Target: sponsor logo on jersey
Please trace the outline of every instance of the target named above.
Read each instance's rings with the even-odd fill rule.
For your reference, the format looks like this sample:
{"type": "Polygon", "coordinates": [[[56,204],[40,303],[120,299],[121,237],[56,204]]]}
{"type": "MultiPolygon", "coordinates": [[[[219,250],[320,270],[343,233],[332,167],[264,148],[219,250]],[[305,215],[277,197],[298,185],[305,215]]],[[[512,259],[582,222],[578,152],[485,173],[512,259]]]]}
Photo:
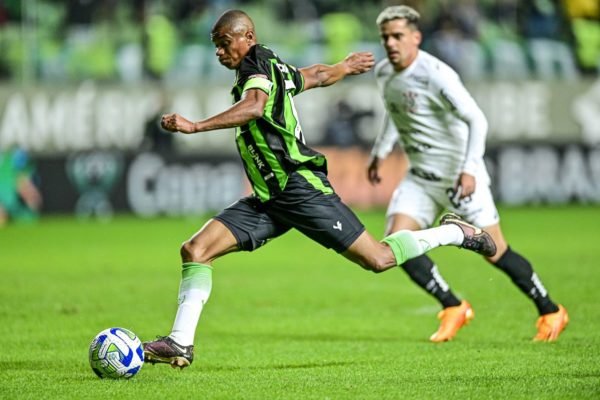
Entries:
{"type": "Polygon", "coordinates": [[[260,171],[261,170],[265,168],[265,163],[261,160],[259,155],[253,145],[249,144],[247,147],[249,153],[255,162],[260,171]]]}
{"type": "Polygon", "coordinates": [[[415,113],[416,111],[416,98],[419,96],[416,92],[409,91],[402,93],[403,95],[403,102],[402,106],[406,113],[415,113]]]}

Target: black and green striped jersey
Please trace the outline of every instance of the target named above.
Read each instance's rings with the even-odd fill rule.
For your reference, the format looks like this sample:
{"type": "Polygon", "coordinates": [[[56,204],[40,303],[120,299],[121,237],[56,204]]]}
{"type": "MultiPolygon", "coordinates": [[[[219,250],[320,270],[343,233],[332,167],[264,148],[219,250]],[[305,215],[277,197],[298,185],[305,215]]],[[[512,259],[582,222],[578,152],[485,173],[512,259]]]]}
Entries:
{"type": "Polygon", "coordinates": [[[290,173],[297,170],[302,170],[309,175],[311,170],[327,172],[326,160],[323,155],[306,146],[292,97],[304,90],[304,78],[298,69],[281,61],[277,55],[265,46],[258,44],[253,46],[241,63],[237,73],[235,85],[231,91],[235,102],[240,100],[244,91],[251,89],[260,89],[269,95],[262,117],[236,129],[236,141],[238,150],[242,158],[245,170],[257,197],[264,203],[275,196],[285,188],[290,173]]]}

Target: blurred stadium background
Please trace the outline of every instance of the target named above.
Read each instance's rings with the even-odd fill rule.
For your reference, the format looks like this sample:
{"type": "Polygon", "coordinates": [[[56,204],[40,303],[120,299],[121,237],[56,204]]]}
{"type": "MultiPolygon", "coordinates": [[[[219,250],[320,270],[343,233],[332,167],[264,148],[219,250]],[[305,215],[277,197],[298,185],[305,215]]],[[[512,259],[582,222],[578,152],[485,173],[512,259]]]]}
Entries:
{"type": "MultiPolygon", "coordinates": [[[[378,60],[384,57],[374,19],[384,6],[405,3],[423,13],[424,48],[457,69],[490,121],[487,158],[498,202],[508,205],[600,203],[600,2],[596,0],[448,0],[444,1],[288,0],[239,1],[197,0],[0,0],[0,167],[0,191],[8,199],[12,190],[23,197],[19,206],[6,207],[15,219],[34,220],[39,199],[33,193],[37,187],[43,200],[39,214],[76,214],[83,217],[110,218],[114,213],[129,212],[142,216],[201,214],[224,207],[248,191],[230,131],[203,137],[165,134],[157,124],[163,112],[177,112],[196,120],[228,107],[233,73],[218,65],[208,33],[217,15],[229,8],[243,8],[256,22],[259,41],[269,45],[285,60],[299,66],[341,60],[349,51],[372,50],[378,60]],[[35,212],[19,212],[24,200],[35,212]]],[[[372,73],[348,79],[335,87],[299,95],[297,104],[308,143],[324,151],[330,159],[331,179],[340,194],[350,205],[359,208],[383,207],[400,176],[397,171],[406,165],[398,152],[384,164],[384,185],[374,189],[367,183],[365,171],[369,149],[381,126],[382,108],[372,73]]]]}

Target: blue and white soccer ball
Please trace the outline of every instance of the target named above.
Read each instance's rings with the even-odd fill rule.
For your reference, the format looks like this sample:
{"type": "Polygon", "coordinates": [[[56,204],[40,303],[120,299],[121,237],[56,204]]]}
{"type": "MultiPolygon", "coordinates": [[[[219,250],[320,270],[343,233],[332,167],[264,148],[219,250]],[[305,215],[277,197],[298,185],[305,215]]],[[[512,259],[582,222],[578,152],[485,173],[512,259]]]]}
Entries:
{"type": "Polygon", "coordinates": [[[132,332],[124,328],[114,327],[101,331],[94,339],[90,345],[89,352],[89,361],[92,369],[98,377],[102,378],[121,379],[121,378],[128,379],[137,374],[142,367],[144,362],[143,346],[139,338],[132,332]]]}

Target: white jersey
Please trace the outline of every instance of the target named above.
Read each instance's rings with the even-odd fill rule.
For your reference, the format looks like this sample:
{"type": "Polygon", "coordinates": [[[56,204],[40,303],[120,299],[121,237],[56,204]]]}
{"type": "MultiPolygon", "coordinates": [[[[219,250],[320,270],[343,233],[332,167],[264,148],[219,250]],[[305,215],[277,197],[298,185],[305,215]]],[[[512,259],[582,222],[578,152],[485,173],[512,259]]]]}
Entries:
{"type": "Polygon", "coordinates": [[[489,184],[489,179],[483,159],[487,129],[487,122],[483,113],[462,83],[458,75],[451,67],[424,51],[420,50],[414,62],[403,71],[396,72],[387,58],[375,66],[375,75],[384,100],[387,112],[386,122],[373,147],[372,155],[382,159],[390,153],[399,135],[401,144],[410,159],[411,172],[430,181],[439,182],[444,185],[453,185],[462,171],[477,177],[478,184],[489,184]]]}

